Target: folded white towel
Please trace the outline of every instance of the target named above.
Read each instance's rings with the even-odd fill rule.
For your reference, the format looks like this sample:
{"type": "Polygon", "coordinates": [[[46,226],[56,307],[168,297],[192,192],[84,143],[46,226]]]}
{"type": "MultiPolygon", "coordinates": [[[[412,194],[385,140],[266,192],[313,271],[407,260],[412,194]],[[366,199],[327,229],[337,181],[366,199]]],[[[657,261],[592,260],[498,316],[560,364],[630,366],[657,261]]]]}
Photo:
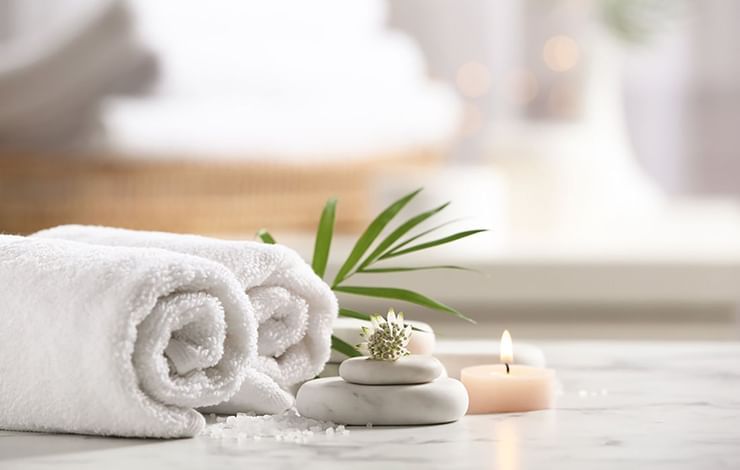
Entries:
{"type": "Polygon", "coordinates": [[[277,413],[293,405],[293,396],[285,390],[296,384],[314,377],[321,371],[329,357],[332,323],[337,314],[337,301],[331,290],[293,250],[280,245],[271,245],[248,241],[228,241],[192,235],[139,231],[93,226],[65,225],[42,231],[33,236],[58,238],[103,245],[149,247],[156,247],[207,258],[221,263],[233,272],[251,299],[258,322],[258,354],[256,369],[275,379],[273,383],[252,379],[245,380],[242,390],[229,401],[206,411],[231,412],[252,410],[267,413],[277,413]]]}
{"type": "Polygon", "coordinates": [[[192,408],[221,403],[239,390],[246,373],[256,374],[245,366],[256,357],[256,323],[251,305],[231,273],[220,264],[201,258],[156,249],[114,248],[65,241],[0,235],[0,428],[9,430],[48,431],[143,437],[182,437],[196,435],[205,424],[203,416],[192,408]]]}

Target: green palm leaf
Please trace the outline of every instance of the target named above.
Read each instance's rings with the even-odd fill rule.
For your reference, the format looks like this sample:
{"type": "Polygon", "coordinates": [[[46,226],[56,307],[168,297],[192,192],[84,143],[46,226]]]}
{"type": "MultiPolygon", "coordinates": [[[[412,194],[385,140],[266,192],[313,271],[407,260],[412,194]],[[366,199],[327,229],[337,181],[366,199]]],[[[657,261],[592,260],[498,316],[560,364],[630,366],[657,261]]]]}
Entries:
{"type": "Polygon", "coordinates": [[[337,292],[340,292],[357,295],[380,298],[400,300],[429,308],[447,313],[468,321],[475,324],[474,321],[455,309],[428,297],[416,292],[404,289],[383,287],[338,286],[333,289],[337,292]]]}
{"type": "Polygon", "coordinates": [[[390,251],[381,256],[380,259],[387,259],[422,250],[445,244],[483,232],[488,231],[485,229],[479,229],[475,230],[472,230],[455,233],[455,234],[445,237],[427,242],[412,246],[408,248],[396,251],[390,251]]]}
{"type": "Polygon", "coordinates": [[[362,271],[362,269],[368,266],[378,259],[391,245],[412,229],[428,219],[446,208],[451,203],[448,202],[440,206],[417,215],[409,219],[397,228],[380,243],[376,248],[359,266],[358,271],[362,271]]]}
{"type": "Polygon", "coordinates": [[[357,241],[348,258],[340,268],[333,282],[332,286],[336,286],[345,279],[352,269],[356,266],[360,259],[386,226],[410,200],[418,194],[422,188],[406,195],[390,205],[373,220],[357,241]]]}
{"type": "Polygon", "coordinates": [[[260,229],[256,234],[257,237],[261,239],[262,242],[269,244],[276,244],[275,240],[269,232],[265,229],[260,229]]]}
{"type": "MultiPolygon", "coordinates": [[[[339,316],[342,317],[354,318],[370,322],[371,315],[364,313],[348,309],[340,308],[339,312],[339,316]]],[[[427,330],[422,329],[415,326],[411,324],[412,330],[416,331],[427,332],[427,330]]]]}
{"type": "Polygon", "coordinates": [[[337,201],[336,198],[330,198],[326,203],[323,209],[317,229],[313,255],[312,266],[313,270],[319,277],[323,278],[325,273],[326,268],[328,261],[333,234],[337,201]]]}
{"type": "Polygon", "coordinates": [[[378,273],[409,272],[414,271],[428,270],[449,269],[454,270],[477,271],[473,269],[454,265],[435,265],[431,266],[402,267],[367,268],[358,270],[359,273],[365,273],[367,274],[378,273]]]}
{"type": "MultiPolygon", "coordinates": [[[[463,219],[458,218],[442,223],[430,228],[399,243],[388,250],[384,254],[394,251],[396,251],[403,247],[408,245],[416,240],[425,236],[440,229],[460,221],[463,219]]],[[[382,257],[378,259],[382,259],[382,257]]]]}
{"type": "Polygon", "coordinates": [[[356,357],[363,355],[353,346],[332,334],[331,339],[332,350],[333,349],[349,357],[356,357]]]}
{"type": "Polygon", "coordinates": [[[371,321],[371,315],[364,313],[344,308],[340,308],[338,315],[342,317],[346,317],[358,319],[367,321],[371,321]]]}

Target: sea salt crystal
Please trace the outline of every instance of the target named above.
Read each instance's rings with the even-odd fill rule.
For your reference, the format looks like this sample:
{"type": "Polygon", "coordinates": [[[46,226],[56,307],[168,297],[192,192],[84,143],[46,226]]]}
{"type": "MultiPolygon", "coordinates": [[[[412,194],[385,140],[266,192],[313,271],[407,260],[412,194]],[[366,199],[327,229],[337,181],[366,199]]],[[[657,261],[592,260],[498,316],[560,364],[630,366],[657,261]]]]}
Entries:
{"type": "Polygon", "coordinates": [[[211,424],[202,432],[204,436],[223,439],[234,438],[240,443],[250,439],[257,441],[267,437],[275,440],[302,444],[307,442],[318,432],[330,437],[338,434],[346,435],[350,432],[342,425],[336,426],[335,423],[327,422],[302,417],[293,409],[277,415],[258,416],[253,413],[239,413],[235,416],[223,417],[216,417],[215,422],[211,419],[211,424]]]}

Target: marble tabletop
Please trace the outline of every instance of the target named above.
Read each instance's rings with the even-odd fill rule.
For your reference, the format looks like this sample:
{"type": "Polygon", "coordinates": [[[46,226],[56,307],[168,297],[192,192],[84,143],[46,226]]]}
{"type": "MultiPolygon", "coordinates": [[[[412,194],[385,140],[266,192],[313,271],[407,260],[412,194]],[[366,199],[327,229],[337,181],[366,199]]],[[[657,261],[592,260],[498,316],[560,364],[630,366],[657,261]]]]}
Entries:
{"type": "Polygon", "coordinates": [[[566,342],[541,344],[551,367],[556,368],[562,387],[556,409],[531,413],[469,416],[453,424],[420,427],[352,428],[349,435],[317,436],[303,444],[267,440],[242,442],[201,437],[168,441],[124,439],[8,432],[0,432],[0,469],[146,469],[151,468],[196,469],[200,468],[301,469],[455,468],[496,469],[560,468],[569,469],[633,468],[740,469],[740,343],[686,343],[566,342]]]}

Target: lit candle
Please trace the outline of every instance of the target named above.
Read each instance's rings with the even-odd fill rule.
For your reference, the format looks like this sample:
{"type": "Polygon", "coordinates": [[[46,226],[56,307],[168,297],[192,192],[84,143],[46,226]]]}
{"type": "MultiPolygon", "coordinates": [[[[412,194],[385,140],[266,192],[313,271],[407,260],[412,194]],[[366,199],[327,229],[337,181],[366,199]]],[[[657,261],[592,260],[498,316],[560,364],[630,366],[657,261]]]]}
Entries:
{"type": "Polygon", "coordinates": [[[461,380],[468,392],[469,398],[468,414],[496,413],[501,412],[519,412],[552,408],[555,386],[555,372],[549,369],[513,364],[513,350],[511,337],[507,329],[502,335],[500,356],[502,364],[481,365],[464,368],[461,372],[461,380]]]}

